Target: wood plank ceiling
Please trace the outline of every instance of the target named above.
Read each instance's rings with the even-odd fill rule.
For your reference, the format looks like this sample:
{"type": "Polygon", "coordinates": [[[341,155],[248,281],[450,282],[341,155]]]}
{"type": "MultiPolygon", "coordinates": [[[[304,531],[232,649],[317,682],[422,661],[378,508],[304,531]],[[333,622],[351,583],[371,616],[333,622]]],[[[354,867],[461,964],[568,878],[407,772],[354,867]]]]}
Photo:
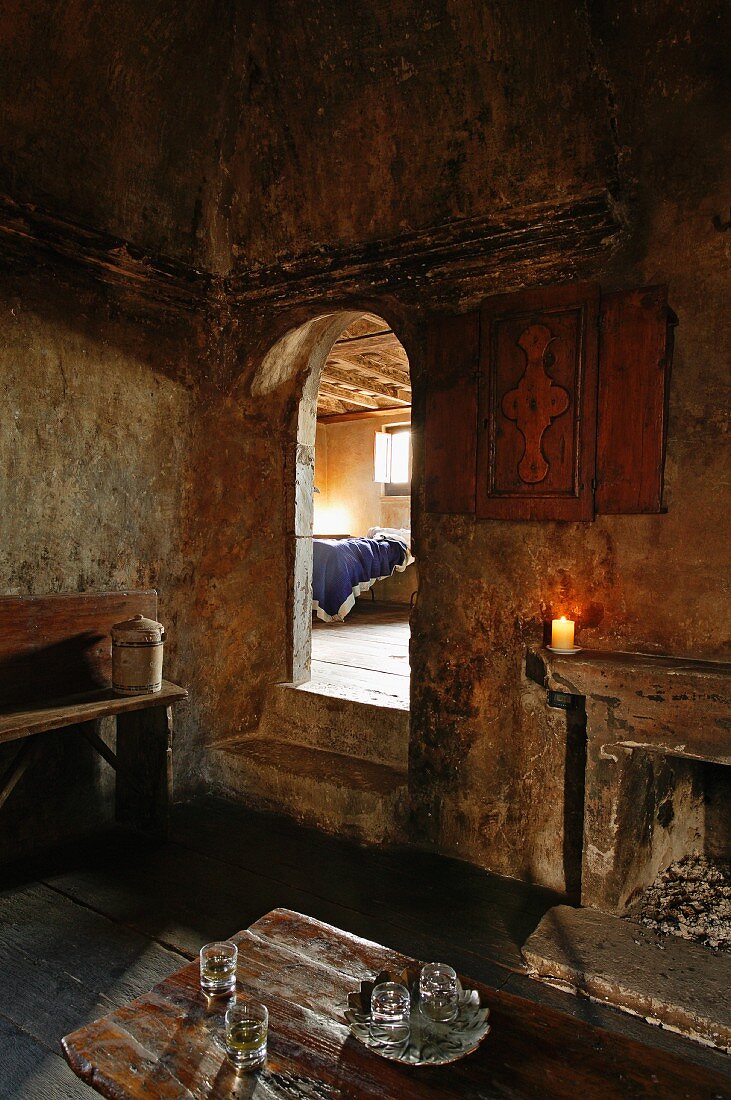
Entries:
{"type": "Polygon", "coordinates": [[[408,359],[405,351],[394,332],[377,316],[366,314],[350,325],[333,346],[323,369],[318,396],[318,420],[337,415],[388,410],[411,409],[411,388],[408,359]]]}

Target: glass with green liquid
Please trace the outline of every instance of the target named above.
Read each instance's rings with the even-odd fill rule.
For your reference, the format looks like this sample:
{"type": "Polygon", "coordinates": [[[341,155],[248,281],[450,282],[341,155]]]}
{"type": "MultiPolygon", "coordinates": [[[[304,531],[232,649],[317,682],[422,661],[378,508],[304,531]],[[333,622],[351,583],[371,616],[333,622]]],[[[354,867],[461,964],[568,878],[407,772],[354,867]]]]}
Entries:
{"type": "Polygon", "coordinates": [[[217,996],[230,993],[234,990],[236,982],[237,946],[228,940],[206,944],[200,951],[200,982],[203,992],[210,996],[217,996]]]}
{"type": "Polygon", "coordinates": [[[264,1005],[254,1001],[233,1000],[229,1006],[225,1016],[225,1044],[228,1058],[237,1069],[252,1070],[262,1065],[266,1058],[268,1026],[268,1010],[264,1005]]]}

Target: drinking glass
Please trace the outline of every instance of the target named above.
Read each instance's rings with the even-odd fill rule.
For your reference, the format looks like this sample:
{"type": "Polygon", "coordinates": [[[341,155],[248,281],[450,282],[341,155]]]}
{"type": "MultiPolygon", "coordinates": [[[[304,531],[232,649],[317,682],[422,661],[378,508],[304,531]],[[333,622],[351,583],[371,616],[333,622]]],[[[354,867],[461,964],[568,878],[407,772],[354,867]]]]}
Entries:
{"type": "Polygon", "coordinates": [[[372,1037],[384,1042],[400,1043],[408,1039],[410,1028],[410,993],[405,985],[395,982],[383,982],[374,987],[371,998],[371,1009],[370,1030],[372,1037]]]}
{"type": "Polygon", "coordinates": [[[262,1065],[266,1058],[268,1027],[268,1010],[264,1005],[254,1001],[234,1000],[229,1006],[225,1016],[225,1046],[229,1060],[238,1069],[250,1070],[262,1065]]]}
{"type": "Polygon", "coordinates": [[[213,996],[232,991],[235,987],[236,981],[237,949],[236,945],[229,941],[209,943],[200,949],[200,984],[203,991],[207,994],[213,996]]]}
{"type": "Polygon", "coordinates": [[[439,1022],[448,1022],[454,1019],[458,1012],[459,985],[456,972],[452,967],[442,963],[428,963],[421,968],[419,983],[419,1002],[422,1013],[432,1020],[439,1022]]]}

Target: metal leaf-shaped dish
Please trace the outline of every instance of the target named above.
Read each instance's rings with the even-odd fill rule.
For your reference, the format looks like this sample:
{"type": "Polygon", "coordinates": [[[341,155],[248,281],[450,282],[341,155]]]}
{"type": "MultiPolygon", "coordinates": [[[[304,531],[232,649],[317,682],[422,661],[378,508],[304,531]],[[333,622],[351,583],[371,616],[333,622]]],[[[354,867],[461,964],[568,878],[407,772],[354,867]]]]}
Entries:
{"type": "Polygon", "coordinates": [[[460,988],[458,1013],[455,1019],[446,1023],[438,1023],[424,1016],[418,1007],[418,971],[407,970],[397,974],[383,971],[372,981],[362,981],[360,990],[350,993],[345,1017],[355,1038],[379,1056],[408,1065],[435,1065],[452,1063],[475,1051],[490,1031],[488,1020],[489,1008],[481,1003],[478,991],[460,988]],[[370,1000],[374,986],[386,981],[396,981],[406,985],[412,995],[409,1038],[396,1045],[391,1042],[388,1033],[382,1029],[371,1031],[370,1018],[370,1000]]]}

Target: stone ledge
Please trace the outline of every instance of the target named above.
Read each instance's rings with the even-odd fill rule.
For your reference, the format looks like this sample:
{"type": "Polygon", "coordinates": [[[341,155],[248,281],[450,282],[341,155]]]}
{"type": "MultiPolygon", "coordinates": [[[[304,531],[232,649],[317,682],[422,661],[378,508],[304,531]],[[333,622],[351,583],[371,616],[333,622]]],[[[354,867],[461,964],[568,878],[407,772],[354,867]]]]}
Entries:
{"type": "Polygon", "coordinates": [[[526,676],[548,690],[584,697],[586,701],[588,736],[604,743],[688,759],[731,765],[729,718],[731,710],[731,664],[660,655],[594,650],[584,650],[573,656],[557,656],[544,647],[531,646],[526,653],[526,676]]]}
{"type": "Polygon", "coordinates": [[[632,674],[671,678],[681,675],[693,676],[704,682],[709,678],[718,679],[727,688],[731,674],[731,663],[660,654],[584,648],[569,656],[554,653],[544,646],[531,646],[528,650],[528,675],[544,686],[552,686],[551,682],[574,681],[578,686],[580,694],[587,694],[599,676],[611,674],[618,675],[632,674]]]}
{"type": "Polygon", "coordinates": [[[338,788],[370,793],[378,795],[390,795],[405,790],[407,779],[406,769],[358,758],[341,753],[270,738],[249,738],[236,743],[231,742],[218,746],[219,750],[246,758],[261,767],[283,772],[314,783],[331,785],[338,788]]]}
{"type": "Polygon", "coordinates": [[[548,911],[523,947],[522,952],[531,976],[582,994],[731,1053],[731,1006],[728,995],[731,984],[731,956],[714,954],[702,946],[674,937],[660,937],[632,922],[595,910],[558,906],[548,911]]]}

